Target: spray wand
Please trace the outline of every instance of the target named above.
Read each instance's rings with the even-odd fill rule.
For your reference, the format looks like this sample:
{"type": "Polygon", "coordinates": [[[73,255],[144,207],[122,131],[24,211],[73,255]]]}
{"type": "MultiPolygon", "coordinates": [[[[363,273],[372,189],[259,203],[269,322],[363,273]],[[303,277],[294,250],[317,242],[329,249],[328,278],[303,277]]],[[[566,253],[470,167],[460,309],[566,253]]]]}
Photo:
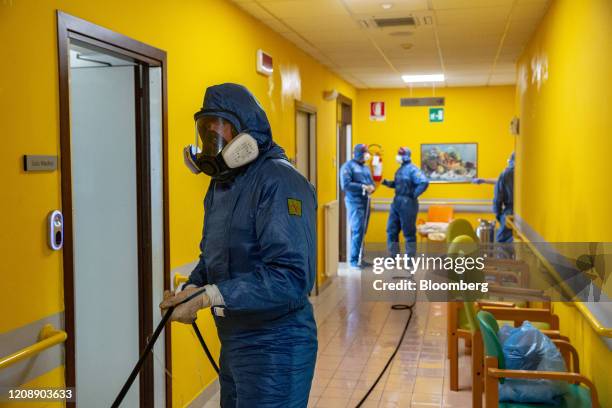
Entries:
{"type": "MultiPolygon", "coordinates": [[[[176,306],[187,302],[201,295],[205,292],[204,287],[191,295],[175,306],[169,307],[163,316],[150,339],[148,341],[139,359],[119,393],[110,408],[118,408],[140,371],[148,355],[151,351],[154,345],[166,324],[170,318],[176,306]]],[[[195,321],[191,324],[197,337],[211,364],[217,373],[219,373],[219,369],[211,354],[195,321]]]]}

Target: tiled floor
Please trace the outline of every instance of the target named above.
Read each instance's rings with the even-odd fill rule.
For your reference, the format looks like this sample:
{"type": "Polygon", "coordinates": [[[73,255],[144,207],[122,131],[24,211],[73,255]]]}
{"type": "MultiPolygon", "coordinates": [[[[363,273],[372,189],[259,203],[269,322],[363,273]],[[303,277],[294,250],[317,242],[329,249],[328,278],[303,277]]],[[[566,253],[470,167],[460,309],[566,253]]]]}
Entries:
{"type": "MultiPolygon", "coordinates": [[[[408,310],[392,310],[390,302],[361,302],[359,273],[342,270],[332,284],[318,297],[312,299],[318,326],[319,350],[315,375],[310,396],[309,407],[331,407],[336,408],[355,407],[376,379],[394,350],[409,314],[408,310]]],[[[445,305],[440,303],[418,303],[414,308],[414,314],[407,333],[398,353],[384,375],[362,407],[399,407],[403,408],[462,407],[471,407],[471,394],[469,388],[469,359],[463,358],[460,365],[460,392],[450,392],[448,384],[448,363],[446,357],[446,326],[445,305]]],[[[204,407],[218,407],[218,395],[204,407]]]]}

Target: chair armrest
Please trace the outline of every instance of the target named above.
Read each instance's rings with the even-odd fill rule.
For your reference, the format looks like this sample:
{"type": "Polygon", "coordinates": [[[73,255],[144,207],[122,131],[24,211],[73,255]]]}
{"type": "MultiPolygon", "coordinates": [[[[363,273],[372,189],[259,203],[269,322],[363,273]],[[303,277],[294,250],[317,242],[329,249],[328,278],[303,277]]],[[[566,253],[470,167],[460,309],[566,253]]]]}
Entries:
{"type": "Polygon", "coordinates": [[[561,334],[560,331],[556,330],[539,330],[545,335],[553,340],[562,340],[566,342],[570,342],[569,338],[566,336],[561,334]]]}
{"type": "Polygon", "coordinates": [[[534,322],[543,322],[548,323],[553,330],[558,330],[559,326],[559,321],[558,316],[551,313],[549,309],[523,308],[488,307],[483,307],[483,309],[491,313],[499,320],[508,320],[520,323],[526,320],[534,322]]]}
{"type": "Polygon", "coordinates": [[[491,307],[507,307],[512,308],[516,306],[516,304],[512,302],[498,301],[485,300],[481,300],[476,302],[479,307],[484,307],[482,306],[491,307]]]}
{"type": "Polygon", "coordinates": [[[530,298],[536,298],[531,300],[549,301],[549,299],[544,296],[544,291],[537,289],[533,289],[518,287],[514,287],[504,286],[497,284],[490,283],[489,287],[489,291],[499,293],[518,296],[522,296],[530,298]]]}
{"type": "Polygon", "coordinates": [[[487,268],[485,267],[482,271],[484,275],[491,276],[495,277],[495,282],[499,284],[502,282],[503,278],[506,278],[519,285],[521,284],[515,272],[506,271],[500,270],[487,268]]]}
{"type": "Polygon", "coordinates": [[[534,379],[544,379],[564,381],[575,383],[583,383],[590,389],[592,408],[599,408],[599,404],[597,391],[593,383],[586,377],[580,374],[563,372],[540,371],[522,370],[508,370],[496,368],[488,368],[487,374],[492,377],[497,378],[511,378],[534,379]]]}
{"type": "Polygon", "coordinates": [[[553,339],[552,341],[559,350],[564,356],[568,354],[572,356],[572,368],[570,368],[569,363],[566,358],[566,362],[568,366],[568,370],[570,370],[575,373],[580,373],[579,357],[578,353],[575,347],[570,343],[566,341],[557,339],[553,339]]]}

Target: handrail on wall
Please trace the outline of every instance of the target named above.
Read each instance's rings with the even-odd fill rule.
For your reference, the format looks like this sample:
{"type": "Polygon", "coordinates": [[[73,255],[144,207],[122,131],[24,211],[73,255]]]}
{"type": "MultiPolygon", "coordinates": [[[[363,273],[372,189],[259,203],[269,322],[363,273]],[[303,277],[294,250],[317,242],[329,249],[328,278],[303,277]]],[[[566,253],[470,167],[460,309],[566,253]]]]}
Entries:
{"type": "Polygon", "coordinates": [[[324,207],[330,207],[334,205],[339,201],[337,200],[333,200],[324,204],[324,207]]]}
{"type": "Polygon", "coordinates": [[[44,350],[61,343],[65,342],[67,338],[67,333],[62,330],[56,329],[50,324],[46,324],[41,330],[39,336],[39,341],[32,345],[18,351],[6,357],[0,358],[0,370],[38,354],[44,350]]]}
{"type": "MultiPolygon", "coordinates": [[[[506,225],[511,228],[522,242],[526,243],[542,264],[548,271],[559,283],[563,290],[575,297],[575,294],[571,288],[562,280],[554,267],[537,249],[532,243],[517,226],[514,222],[513,217],[506,217],[506,225]]],[[[612,338],[612,328],[603,326],[600,321],[596,318],[588,308],[582,301],[579,300],[571,302],[580,312],[598,335],[603,337],[612,338]]]]}
{"type": "MultiPolygon", "coordinates": [[[[483,199],[465,200],[467,199],[452,201],[453,200],[435,199],[419,199],[419,204],[424,205],[441,205],[458,206],[465,205],[485,205],[490,206],[491,203],[491,199],[483,199]]],[[[382,197],[372,198],[372,202],[376,204],[384,204],[391,203],[394,199],[388,197],[384,198],[382,197]]]]}

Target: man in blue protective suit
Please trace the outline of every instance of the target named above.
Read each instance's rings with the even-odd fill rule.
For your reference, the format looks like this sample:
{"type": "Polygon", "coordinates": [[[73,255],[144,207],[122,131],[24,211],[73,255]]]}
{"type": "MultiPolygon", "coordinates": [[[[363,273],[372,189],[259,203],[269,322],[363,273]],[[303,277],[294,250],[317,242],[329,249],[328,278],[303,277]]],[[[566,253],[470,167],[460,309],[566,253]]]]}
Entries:
{"type": "Polygon", "coordinates": [[[496,182],[494,192],[493,209],[500,224],[500,227],[496,234],[496,242],[505,243],[509,243],[513,242],[512,230],[507,227],[505,221],[507,216],[513,214],[513,202],[514,180],[514,151],[508,160],[508,165],[502,172],[496,182]]]}
{"type": "Polygon", "coordinates": [[[369,205],[368,195],[374,191],[375,187],[369,167],[365,164],[369,157],[368,147],[364,144],[357,144],[354,148],[353,158],[341,166],[340,170],[341,184],[341,188],[345,193],[345,203],[348,214],[351,234],[351,241],[349,258],[350,268],[359,269],[364,265],[361,258],[361,250],[365,233],[369,219],[368,205],[369,205]]]}
{"type": "Polygon", "coordinates": [[[396,172],[393,181],[383,180],[382,184],[388,187],[395,189],[395,196],[390,208],[390,212],[387,227],[387,245],[389,256],[396,256],[399,252],[399,233],[401,229],[405,239],[406,251],[407,256],[414,256],[416,251],[416,220],[418,212],[418,198],[428,187],[429,181],[418,167],[411,163],[411,152],[409,148],[405,147],[400,147],[395,160],[400,164],[400,168],[396,172]]]}
{"type": "Polygon", "coordinates": [[[198,310],[210,306],[221,343],[220,368],[221,406],[225,408],[279,407],[306,407],[314,371],[317,349],[317,333],[312,307],[308,299],[316,274],[316,201],[314,188],[288,161],[283,150],[272,141],[271,128],[265,113],[256,99],[245,87],[233,83],[208,87],[206,91],[203,107],[195,116],[197,131],[202,145],[185,148],[185,160],[192,171],[205,173],[212,177],[204,202],[204,222],[199,261],[181,292],[174,294],[167,292],[160,307],[164,310],[179,303],[202,287],[206,288],[205,294],[176,307],[170,319],[185,323],[194,322],[198,310]]]}

